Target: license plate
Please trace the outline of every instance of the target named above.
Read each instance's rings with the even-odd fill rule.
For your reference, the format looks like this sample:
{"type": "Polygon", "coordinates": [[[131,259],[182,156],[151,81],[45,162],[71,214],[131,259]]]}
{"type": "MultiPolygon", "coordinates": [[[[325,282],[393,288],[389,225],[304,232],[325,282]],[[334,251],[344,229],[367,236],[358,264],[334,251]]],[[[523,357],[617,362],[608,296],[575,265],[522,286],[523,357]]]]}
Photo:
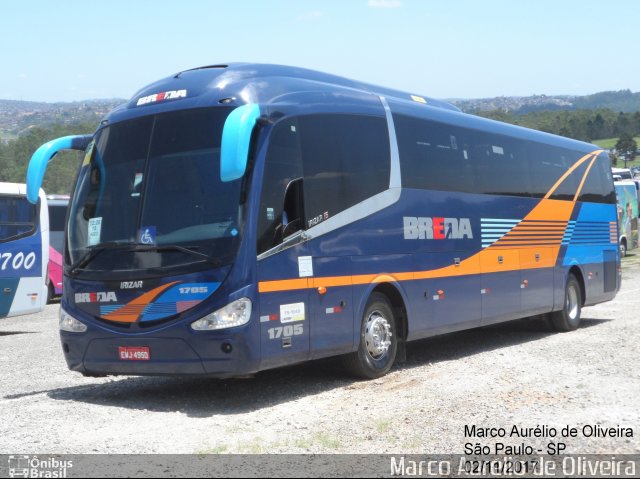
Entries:
{"type": "Polygon", "coordinates": [[[119,356],[120,360],[137,361],[146,361],[150,360],[150,347],[119,347],[119,356]]]}

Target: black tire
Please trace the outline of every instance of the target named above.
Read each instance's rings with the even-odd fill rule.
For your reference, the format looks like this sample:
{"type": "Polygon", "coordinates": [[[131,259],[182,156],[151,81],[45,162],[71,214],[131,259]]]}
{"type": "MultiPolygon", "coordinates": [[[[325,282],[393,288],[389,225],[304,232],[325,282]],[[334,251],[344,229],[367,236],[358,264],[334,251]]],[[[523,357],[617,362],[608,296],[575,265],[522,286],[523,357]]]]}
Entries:
{"type": "Polygon", "coordinates": [[[572,274],[570,274],[565,285],[565,291],[563,307],[561,310],[550,313],[551,324],[554,330],[564,332],[575,330],[579,326],[581,318],[581,309],[583,302],[581,285],[577,278],[572,274]]]}
{"type": "Polygon", "coordinates": [[[398,338],[395,319],[392,308],[386,296],[379,293],[372,293],[366,305],[361,323],[360,340],[358,350],[344,357],[343,363],[345,368],[354,376],[364,379],[375,379],[383,376],[390,370],[394,363],[398,348],[398,338]]]}
{"type": "Polygon", "coordinates": [[[626,240],[622,240],[619,245],[620,255],[621,258],[624,258],[626,255],[627,249],[626,240]]]}
{"type": "Polygon", "coordinates": [[[54,296],[55,298],[55,291],[52,282],[49,282],[48,286],[47,287],[47,304],[51,304],[53,301],[54,296]]]}

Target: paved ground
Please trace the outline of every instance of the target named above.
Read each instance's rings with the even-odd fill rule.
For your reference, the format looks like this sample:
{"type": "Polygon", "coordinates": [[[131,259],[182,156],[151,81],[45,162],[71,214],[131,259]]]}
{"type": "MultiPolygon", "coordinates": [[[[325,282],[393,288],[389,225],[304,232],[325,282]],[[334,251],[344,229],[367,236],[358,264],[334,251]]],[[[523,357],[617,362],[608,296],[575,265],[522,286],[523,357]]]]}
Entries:
{"type": "Polygon", "coordinates": [[[552,334],[537,320],[526,320],[410,343],[407,362],[382,379],[368,382],[353,381],[339,372],[331,361],[262,373],[252,379],[223,381],[199,379],[125,377],[92,379],[68,371],[60,348],[57,329],[57,305],[48,306],[42,314],[0,320],[0,454],[89,453],[262,453],[266,452],[323,453],[469,453],[467,447],[488,446],[492,453],[499,443],[542,450],[561,442],[569,453],[640,453],[640,313],[640,253],[623,260],[624,286],[615,301],[583,310],[583,327],[572,333],[552,334]],[[481,427],[504,428],[507,438],[485,438],[477,436],[481,427]],[[576,437],[561,438],[565,426],[576,428],[576,437]],[[526,435],[534,437],[514,437],[513,426],[526,435]],[[535,427],[546,427],[541,437],[535,437],[535,427]]]}

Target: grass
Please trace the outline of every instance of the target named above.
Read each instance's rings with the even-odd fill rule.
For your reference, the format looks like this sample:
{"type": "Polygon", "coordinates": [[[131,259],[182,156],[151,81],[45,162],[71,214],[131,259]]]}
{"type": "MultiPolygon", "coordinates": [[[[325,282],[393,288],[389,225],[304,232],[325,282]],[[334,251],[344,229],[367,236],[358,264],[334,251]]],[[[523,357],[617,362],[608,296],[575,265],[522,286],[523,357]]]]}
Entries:
{"type": "Polygon", "coordinates": [[[226,445],[219,445],[221,446],[217,446],[210,448],[204,449],[200,451],[197,451],[196,454],[201,455],[212,455],[223,454],[227,452],[228,448],[226,445]]]}
{"type": "Polygon", "coordinates": [[[382,434],[388,432],[391,428],[392,424],[392,420],[390,419],[384,419],[377,421],[375,425],[377,432],[382,434]]]}
{"type": "Polygon", "coordinates": [[[299,438],[294,442],[294,446],[308,451],[315,447],[319,446],[325,450],[337,450],[342,448],[342,444],[339,438],[323,432],[317,432],[312,435],[304,438],[299,438]]]}

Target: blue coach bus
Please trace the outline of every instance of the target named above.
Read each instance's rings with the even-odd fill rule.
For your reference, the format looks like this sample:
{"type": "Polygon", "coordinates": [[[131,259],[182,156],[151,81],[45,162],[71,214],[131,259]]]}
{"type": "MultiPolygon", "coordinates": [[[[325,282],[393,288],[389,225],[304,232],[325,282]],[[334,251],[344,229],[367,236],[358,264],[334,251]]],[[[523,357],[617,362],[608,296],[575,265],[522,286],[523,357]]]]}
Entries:
{"type": "Polygon", "coordinates": [[[47,161],[61,148],[86,149],[68,212],[64,261],[64,289],[60,312],[61,342],[69,369],[86,374],[237,376],[312,359],[341,355],[346,368],[361,378],[377,378],[387,373],[410,340],[546,313],[557,331],[569,331],[579,326],[581,307],[613,299],[620,285],[615,193],[607,153],[592,145],[464,114],[448,103],[303,69],[271,65],[229,64],[186,70],[145,87],[103,119],[94,135],[62,138],[42,146],[33,156],[27,177],[32,199],[42,179],[47,161]]]}

